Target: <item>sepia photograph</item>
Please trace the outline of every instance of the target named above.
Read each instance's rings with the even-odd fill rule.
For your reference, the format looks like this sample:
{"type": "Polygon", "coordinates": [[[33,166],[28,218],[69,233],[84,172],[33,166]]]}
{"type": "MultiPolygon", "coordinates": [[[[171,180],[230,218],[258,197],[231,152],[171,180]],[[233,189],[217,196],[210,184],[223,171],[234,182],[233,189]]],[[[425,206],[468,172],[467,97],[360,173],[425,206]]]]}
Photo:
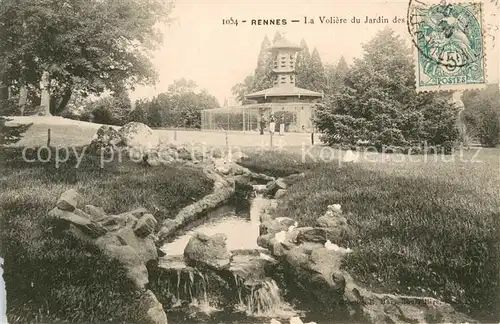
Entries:
{"type": "Polygon", "coordinates": [[[493,0],[0,0],[0,324],[173,324],[500,323],[500,2],[493,0]]]}

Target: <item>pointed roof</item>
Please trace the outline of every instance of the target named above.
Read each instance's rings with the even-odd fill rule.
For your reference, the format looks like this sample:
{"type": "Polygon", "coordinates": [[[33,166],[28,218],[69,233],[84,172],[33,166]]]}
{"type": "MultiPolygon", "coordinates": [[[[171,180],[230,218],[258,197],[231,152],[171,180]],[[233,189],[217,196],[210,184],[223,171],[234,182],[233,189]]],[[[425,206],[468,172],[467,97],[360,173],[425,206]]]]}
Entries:
{"type": "Polygon", "coordinates": [[[259,91],[246,95],[246,99],[252,99],[262,97],[269,97],[290,96],[297,96],[299,97],[304,96],[320,98],[324,95],[321,93],[305,89],[293,86],[276,86],[271,88],[270,88],[259,91]]]}
{"type": "Polygon", "coordinates": [[[290,41],[283,36],[283,37],[274,43],[267,49],[270,51],[272,51],[278,49],[293,49],[298,51],[302,50],[302,47],[295,44],[290,41]]]}

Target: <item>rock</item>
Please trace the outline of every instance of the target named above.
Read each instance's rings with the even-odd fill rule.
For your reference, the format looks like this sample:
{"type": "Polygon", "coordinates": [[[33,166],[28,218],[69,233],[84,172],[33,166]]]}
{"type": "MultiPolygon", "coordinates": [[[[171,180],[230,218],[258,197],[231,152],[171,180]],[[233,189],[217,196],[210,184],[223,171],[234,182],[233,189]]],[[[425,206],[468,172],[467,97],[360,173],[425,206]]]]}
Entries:
{"type": "Polygon", "coordinates": [[[345,279],[340,270],[342,256],[326,249],[322,245],[314,243],[307,243],[296,246],[285,252],[284,258],[290,272],[289,273],[287,280],[297,287],[302,288],[301,294],[308,296],[303,298],[314,298],[315,302],[324,303],[327,307],[342,300],[345,287],[345,279]]]}
{"type": "Polygon", "coordinates": [[[153,233],[157,225],[157,221],[156,220],[152,214],[144,214],[137,222],[134,227],[134,233],[139,237],[145,237],[153,233]]]}
{"type": "Polygon", "coordinates": [[[278,217],[278,218],[262,222],[259,226],[259,235],[264,235],[269,233],[274,234],[275,234],[282,231],[287,231],[290,226],[295,225],[296,225],[296,221],[294,219],[286,217],[278,217]]]}
{"type": "Polygon", "coordinates": [[[82,197],[79,195],[77,191],[73,189],[70,189],[62,193],[59,199],[56,204],[56,207],[64,211],[74,211],[82,201],[82,197]]]}
{"type": "Polygon", "coordinates": [[[153,292],[148,289],[145,293],[144,303],[147,309],[147,313],[146,324],[168,324],[167,317],[162,305],[157,299],[153,292]]]}
{"type": "Polygon", "coordinates": [[[303,227],[301,228],[297,228],[298,232],[299,232],[296,238],[297,243],[302,243],[306,242],[313,243],[318,243],[324,245],[327,241],[326,232],[323,228],[303,227]]]}
{"type": "Polygon", "coordinates": [[[270,181],[267,185],[265,195],[268,197],[273,197],[279,189],[287,189],[288,186],[284,178],[279,178],[274,181],[270,181]]]}
{"type": "Polygon", "coordinates": [[[109,229],[107,230],[112,230],[126,226],[128,224],[133,224],[139,220],[131,214],[129,213],[122,213],[124,214],[114,215],[109,215],[103,219],[98,221],[100,222],[99,223],[107,228],[109,229]]]}
{"type": "MultiPolygon", "coordinates": [[[[75,210],[76,213],[62,210],[56,207],[47,214],[57,225],[62,225],[64,228],[69,229],[71,224],[75,228],[91,238],[96,238],[103,235],[107,233],[107,230],[100,224],[91,220],[91,216],[80,210],[75,210]]],[[[78,235],[80,233],[74,233],[78,235]]]]}
{"type": "Polygon", "coordinates": [[[322,228],[326,231],[327,235],[327,239],[331,241],[336,243],[340,243],[348,234],[348,227],[346,219],[340,213],[340,205],[330,205],[326,213],[315,221],[315,225],[322,228]]]}
{"type": "Polygon", "coordinates": [[[184,258],[188,264],[193,264],[200,263],[219,270],[228,268],[230,263],[230,255],[226,245],[227,237],[223,234],[217,234],[210,236],[200,233],[195,233],[190,239],[184,251],[184,258]]]}
{"type": "Polygon", "coordinates": [[[283,189],[278,189],[276,193],[275,194],[274,198],[277,199],[281,198],[282,197],[286,194],[287,190],[283,189]]]}
{"type": "Polygon", "coordinates": [[[98,129],[91,142],[88,149],[89,153],[100,154],[102,149],[116,149],[122,143],[122,139],[117,130],[111,126],[103,125],[98,129]]]}
{"type": "Polygon", "coordinates": [[[134,160],[139,162],[141,157],[146,158],[146,161],[148,155],[156,151],[160,143],[158,135],[150,128],[146,125],[142,123],[134,122],[130,122],[122,127],[118,132],[121,138],[123,143],[128,149],[131,156],[134,160]]]}
{"type": "Polygon", "coordinates": [[[222,174],[227,175],[231,172],[232,169],[231,164],[228,160],[227,162],[226,159],[220,158],[214,160],[215,168],[216,171],[222,174]]]}
{"type": "Polygon", "coordinates": [[[253,185],[253,191],[254,189],[255,193],[260,194],[264,193],[266,190],[266,185],[253,185]]]}
{"type": "Polygon", "coordinates": [[[268,272],[270,272],[272,267],[278,262],[271,257],[267,256],[263,256],[259,251],[254,251],[257,253],[245,253],[245,251],[233,251],[229,271],[240,278],[244,280],[254,281],[257,280],[262,280],[266,278],[268,272]]]}
{"type": "Polygon", "coordinates": [[[142,217],[143,215],[148,214],[149,214],[149,212],[146,208],[142,207],[139,207],[127,213],[137,218],[138,219],[142,217]]]}
{"type": "Polygon", "coordinates": [[[466,315],[455,311],[451,305],[440,301],[433,298],[425,297],[403,296],[399,295],[374,293],[356,284],[349,274],[343,273],[346,280],[345,294],[344,299],[351,313],[358,319],[371,323],[473,323],[477,322],[466,315]]]}
{"type": "Polygon", "coordinates": [[[152,151],[151,150],[149,154],[148,154],[146,163],[150,166],[158,166],[164,163],[158,152],[152,151]]]}
{"type": "Polygon", "coordinates": [[[106,244],[103,249],[104,253],[109,257],[118,260],[124,267],[127,271],[128,278],[132,280],[137,288],[142,289],[149,282],[147,269],[145,265],[142,261],[137,252],[129,245],[120,245],[106,244]]]}
{"type": "Polygon", "coordinates": [[[103,219],[107,217],[107,215],[102,207],[96,207],[92,205],[85,205],[84,208],[85,213],[89,214],[95,222],[103,219]]]}

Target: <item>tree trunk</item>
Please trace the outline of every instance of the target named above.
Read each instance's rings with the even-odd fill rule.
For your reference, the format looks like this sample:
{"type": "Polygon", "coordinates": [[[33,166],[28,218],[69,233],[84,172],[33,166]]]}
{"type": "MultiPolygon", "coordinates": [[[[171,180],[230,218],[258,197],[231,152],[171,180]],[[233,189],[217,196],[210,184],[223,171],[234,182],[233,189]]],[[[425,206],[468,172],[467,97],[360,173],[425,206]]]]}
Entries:
{"type": "Polygon", "coordinates": [[[41,92],[40,114],[46,116],[51,116],[50,109],[50,94],[49,90],[50,84],[50,76],[48,71],[44,71],[42,77],[40,84],[41,92]]]}
{"type": "Polygon", "coordinates": [[[18,105],[19,109],[19,112],[20,116],[23,116],[27,101],[28,91],[27,87],[24,83],[20,88],[18,105]]]}
{"type": "Polygon", "coordinates": [[[67,106],[71,98],[72,94],[72,89],[71,87],[67,87],[65,90],[61,99],[56,106],[53,107],[52,115],[60,115],[64,110],[67,106]]]}
{"type": "Polygon", "coordinates": [[[9,91],[8,80],[6,70],[6,65],[3,61],[2,64],[1,62],[2,66],[0,73],[0,101],[9,99],[9,95],[10,95],[9,91]]]}

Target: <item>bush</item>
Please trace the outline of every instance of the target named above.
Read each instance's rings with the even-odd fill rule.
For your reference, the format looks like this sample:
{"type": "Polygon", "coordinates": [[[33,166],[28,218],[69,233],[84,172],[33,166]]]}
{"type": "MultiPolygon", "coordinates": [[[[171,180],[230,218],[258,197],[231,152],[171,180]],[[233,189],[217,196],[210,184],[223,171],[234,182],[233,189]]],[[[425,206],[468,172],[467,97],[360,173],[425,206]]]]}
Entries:
{"type": "Polygon", "coordinates": [[[497,85],[489,85],[486,89],[479,91],[467,91],[464,95],[463,101],[465,105],[464,118],[467,125],[472,135],[476,136],[483,145],[489,147],[495,147],[500,144],[500,91],[497,85]]]}

